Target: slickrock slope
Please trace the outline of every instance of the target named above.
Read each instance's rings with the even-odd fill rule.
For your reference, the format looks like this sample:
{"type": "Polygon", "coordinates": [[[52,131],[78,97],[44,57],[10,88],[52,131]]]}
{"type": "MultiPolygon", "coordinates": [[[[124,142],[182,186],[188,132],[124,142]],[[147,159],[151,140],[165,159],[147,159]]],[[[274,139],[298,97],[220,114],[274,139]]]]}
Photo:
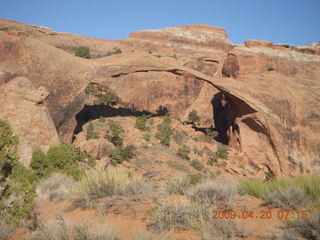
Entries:
{"type": "MultiPolygon", "coordinates": [[[[305,47],[297,47],[273,44],[265,41],[247,41],[244,46],[232,45],[223,29],[202,25],[185,26],[132,33],[128,39],[115,41],[96,39],[63,33],[56,33],[48,29],[23,24],[6,20],[0,20],[0,79],[1,97],[8,93],[10,89],[24,77],[23,83],[28,82],[28,89],[37,89],[33,95],[42,97],[31,107],[36,114],[27,114],[17,108],[14,114],[7,110],[8,106],[14,109],[15,100],[6,99],[6,104],[0,105],[0,118],[5,118],[17,123],[12,125],[20,138],[32,145],[28,152],[37,147],[46,147],[59,141],[71,141],[76,124],[75,116],[82,109],[84,102],[84,89],[90,82],[96,84],[101,91],[113,90],[120,98],[123,106],[138,110],[154,111],[161,105],[167,107],[173,117],[185,120],[192,109],[196,109],[201,117],[203,126],[215,125],[220,134],[220,138],[240,153],[245,164],[249,164],[257,169],[264,169],[266,173],[270,171],[277,175],[314,171],[319,171],[320,163],[319,157],[320,143],[319,135],[320,103],[320,60],[318,44],[312,44],[305,47]],[[94,56],[99,54],[106,57],[86,60],[73,56],[72,49],[81,45],[89,46],[94,56]],[[40,131],[31,131],[40,124],[32,118],[38,114],[42,115],[41,129],[48,129],[47,141],[33,142],[39,134],[46,139],[40,131]],[[112,50],[115,46],[122,50],[121,54],[106,56],[106,52],[112,50]],[[29,131],[22,131],[20,125],[24,124],[29,131]]],[[[19,98],[27,99],[31,98],[20,94],[19,98]]],[[[28,153],[23,161],[28,162],[28,153]]],[[[24,102],[18,103],[24,106],[24,102]]]]}

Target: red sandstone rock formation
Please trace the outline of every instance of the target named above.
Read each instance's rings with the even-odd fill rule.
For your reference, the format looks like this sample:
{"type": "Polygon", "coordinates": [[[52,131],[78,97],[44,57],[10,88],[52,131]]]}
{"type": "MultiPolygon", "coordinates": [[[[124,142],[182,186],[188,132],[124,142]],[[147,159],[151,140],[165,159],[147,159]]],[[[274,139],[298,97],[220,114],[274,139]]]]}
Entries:
{"type": "Polygon", "coordinates": [[[0,118],[11,119],[15,131],[29,148],[21,147],[25,163],[30,159],[31,151],[37,147],[45,148],[60,141],[71,141],[76,122],[75,115],[82,109],[84,102],[83,91],[89,82],[96,83],[100,89],[111,89],[119,95],[125,106],[133,106],[138,110],[154,111],[160,105],[167,107],[173,117],[184,120],[192,109],[196,109],[205,125],[215,124],[231,146],[243,154],[247,162],[257,168],[266,169],[278,175],[312,171],[319,171],[320,142],[319,138],[320,94],[319,75],[320,67],[319,46],[296,47],[273,44],[263,41],[247,41],[244,46],[232,46],[223,29],[202,25],[196,25],[132,33],[129,39],[114,41],[88,38],[64,33],[56,33],[48,29],[23,24],[6,20],[0,20],[0,83],[1,93],[0,118]],[[122,54],[87,60],[72,56],[73,47],[86,44],[94,55],[104,55],[115,47],[121,48],[122,54]],[[22,80],[28,93],[11,94],[16,91],[22,80]],[[33,115],[42,120],[40,127],[33,119],[33,115]],[[32,131],[37,128],[47,131],[32,131]],[[40,141],[35,140],[41,135],[40,141]],[[222,93],[223,98],[218,97],[222,93]]]}

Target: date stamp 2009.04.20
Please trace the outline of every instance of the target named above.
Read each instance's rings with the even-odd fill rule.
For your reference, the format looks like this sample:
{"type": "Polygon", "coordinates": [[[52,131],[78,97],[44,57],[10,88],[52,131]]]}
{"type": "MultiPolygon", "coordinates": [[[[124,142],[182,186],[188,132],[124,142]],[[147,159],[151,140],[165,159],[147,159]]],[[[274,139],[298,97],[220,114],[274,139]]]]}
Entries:
{"type": "Polygon", "coordinates": [[[294,211],[294,210],[289,211],[283,210],[274,211],[268,210],[261,210],[257,212],[253,211],[243,210],[238,211],[234,210],[212,210],[212,219],[267,219],[277,218],[283,220],[291,218],[295,218],[306,219],[308,216],[306,211],[304,210],[298,210],[294,211]]]}

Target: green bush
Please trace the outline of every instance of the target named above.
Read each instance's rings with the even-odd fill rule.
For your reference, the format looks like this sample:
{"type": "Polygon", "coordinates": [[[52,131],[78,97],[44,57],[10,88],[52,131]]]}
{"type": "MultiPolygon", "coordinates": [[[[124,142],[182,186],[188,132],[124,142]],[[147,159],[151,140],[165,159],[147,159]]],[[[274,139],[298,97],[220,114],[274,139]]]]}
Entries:
{"type": "Polygon", "coordinates": [[[182,147],[177,150],[177,155],[182,158],[186,160],[190,160],[189,153],[190,155],[190,149],[185,145],[182,146],[182,147]]]}
{"type": "Polygon", "coordinates": [[[88,47],[84,46],[80,46],[76,48],[75,49],[75,56],[76,56],[89,59],[90,57],[90,51],[88,47]]]}
{"type": "Polygon", "coordinates": [[[38,149],[33,152],[32,159],[30,165],[33,170],[34,170],[38,177],[45,177],[49,175],[54,172],[61,172],[71,176],[75,179],[79,179],[83,172],[79,168],[77,162],[79,156],[76,149],[72,145],[66,144],[61,144],[61,145],[50,147],[46,155],[42,150],[38,149]]]}
{"type": "Polygon", "coordinates": [[[120,101],[119,97],[114,93],[110,91],[100,96],[95,100],[94,99],[94,104],[99,104],[114,105],[118,104],[120,101]]]}
{"type": "Polygon", "coordinates": [[[133,145],[129,145],[125,147],[123,147],[121,146],[111,151],[109,156],[110,158],[111,164],[114,165],[121,164],[123,161],[128,160],[134,157],[135,155],[135,148],[133,145]]]}
{"type": "Polygon", "coordinates": [[[92,139],[97,139],[99,138],[98,134],[94,131],[94,126],[92,122],[91,121],[88,125],[86,133],[86,138],[87,140],[92,139]]]}
{"type": "Polygon", "coordinates": [[[122,135],[124,132],[124,130],[120,124],[116,121],[112,120],[108,120],[108,129],[106,133],[105,138],[107,139],[116,146],[122,146],[123,144],[123,140],[122,135]]]}
{"type": "Polygon", "coordinates": [[[122,53],[122,50],[120,48],[116,47],[114,47],[113,50],[108,51],[106,55],[107,56],[115,55],[118,54],[122,53]]]}
{"type": "Polygon", "coordinates": [[[244,192],[259,198],[263,199],[267,205],[274,207],[279,207],[285,209],[295,209],[301,206],[311,205],[320,203],[320,176],[296,176],[296,177],[273,179],[269,181],[257,180],[259,179],[251,180],[247,180],[243,181],[240,185],[240,191],[244,192]]]}
{"type": "Polygon", "coordinates": [[[143,116],[138,116],[136,119],[135,128],[136,128],[142,131],[146,131],[147,129],[146,123],[148,118],[150,118],[146,115],[141,115],[143,116]]]}
{"type": "Polygon", "coordinates": [[[90,83],[85,89],[85,93],[89,95],[96,96],[98,92],[97,87],[95,85],[90,83]]]}
{"type": "Polygon", "coordinates": [[[21,165],[19,161],[19,157],[17,153],[18,137],[13,135],[12,129],[8,121],[0,120],[0,183],[2,188],[0,196],[0,222],[5,222],[9,224],[18,224],[22,218],[26,217],[31,211],[33,207],[33,202],[35,195],[35,189],[37,178],[35,174],[30,170],[21,165]]]}
{"type": "Polygon", "coordinates": [[[272,67],[270,67],[266,70],[270,71],[274,71],[274,68],[272,67]]]}
{"type": "Polygon", "coordinates": [[[165,118],[164,116],[163,122],[159,125],[157,126],[158,132],[157,130],[156,136],[160,141],[160,143],[166,146],[170,146],[170,140],[171,136],[173,133],[173,131],[170,125],[172,120],[171,121],[170,117],[166,116],[165,118]]]}
{"type": "Polygon", "coordinates": [[[188,118],[188,120],[193,123],[198,123],[200,122],[200,118],[197,113],[197,111],[193,109],[190,113],[189,111],[188,118]]]}
{"type": "Polygon", "coordinates": [[[204,168],[204,167],[201,162],[200,162],[197,160],[192,160],[190,164],[191,166],[200,171],[204,168]]]}
{"type": "Polygon", "coordinates": [[[8,121],[2,120],[0,118],[0,183],[4,181],[11,174],[12,170],[14,167],[18,162],[18,155],[17,151],[18,141],[19,143],[18,137],[13,135],[13,132],[11,127],[8,121]]]}
{"type": "Polygon", "coordinates": [[[217,151],[216,154],[218,157],[219,158],[227,159],[228,155],[228,152],[229,150],[227,146],[219,146],[217,151]]]}

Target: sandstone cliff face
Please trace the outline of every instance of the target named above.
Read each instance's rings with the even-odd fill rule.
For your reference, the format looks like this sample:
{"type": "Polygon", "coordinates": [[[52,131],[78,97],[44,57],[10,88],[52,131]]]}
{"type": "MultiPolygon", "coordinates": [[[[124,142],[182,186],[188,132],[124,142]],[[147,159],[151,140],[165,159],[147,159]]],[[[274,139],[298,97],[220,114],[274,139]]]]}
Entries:
{"type": "MultiPolygon", "coordinates": [[[[76,124],[75,115],[82,109],[84,102],[83,89],[91,82],[97,84],[101,90],[111,89],[118,94],[125,106],[141,110],[153,111],[161,105],[167,107],[173,117],[185,120],[190,110],[196,109],[201,117],[203,126],[215,125],[225,142],[238,151],[246,162],[258,169],[262,168],[277,175],[319,170],[320,141],[319,139],[320,93],[319,77],[320,65],[319,49],[317,44],[304,47],[297,47],[278,45],[263,41],[247,41],[244,46],[233,46],[229,41],[223,29],[201,25],[178,27],[132,33],[129,39],[114,41],[87,38],[69,34],[55,33],[50,30],[9,21],[0,20],[0,83],[2,96],[8,96],[10,89],[21,81],[17,76],[24,76],[23,84],[34,88],[35,93],[27,96],[20,93],[21,105],[29,105],[25,102],[38,102],[29,109],[43,118],[42,124],[48,133],[46,140],[34,141],[41,134],[30,131],[36,124],[26,121],[27,131],[22,131],[18,121],[13,125],[17,133],[30,144],[34,143],[28,151],[37,147],[46,147],[61,141],[70,141],[76,124]],[[88,45],[93,53],[102,54],[114,46],[121,47],[122,54],[89,60],[74,57],[70,54],[73,48],[81,45],[88,45]]],[[[0,117],[14,121],[27,114],[23,112],[15,114],[7,109],[16,107],[14,98],[6,97],[0,102],[6,101],[6,106],[0,105],[0,117]]]]}

